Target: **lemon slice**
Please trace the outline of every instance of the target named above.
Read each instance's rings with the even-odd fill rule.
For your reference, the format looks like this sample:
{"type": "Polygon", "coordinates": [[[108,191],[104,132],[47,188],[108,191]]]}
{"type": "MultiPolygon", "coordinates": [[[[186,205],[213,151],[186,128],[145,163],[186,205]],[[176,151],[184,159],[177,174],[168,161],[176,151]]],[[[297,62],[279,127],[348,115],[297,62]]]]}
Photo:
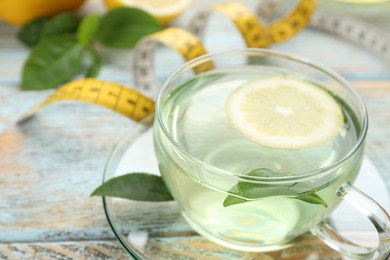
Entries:
{"type": "Polygon", "coordinates": [[[190,4],[192,0],[104,0],[106,6],[111,9],[123,6],[134,7],[142,9],[146,11],[152,15],[163,24],[167,24],[178,16],[185,11],[185,10],[190,4]]]}
{"type": "Polygon", "coordinates": [[[324,90],[319,87],[308,82],[290,78],[282,78],[272,77],[251,81],[237,88],[229,95],[225,105],[226,112],[233,125],[242,135],[256,143],[269,147],[281,149],[299,149],[314,146],[325,142],[335,137],[339,131],[343,121],[343,116],[340,107],[334,98],[324,90]]]}

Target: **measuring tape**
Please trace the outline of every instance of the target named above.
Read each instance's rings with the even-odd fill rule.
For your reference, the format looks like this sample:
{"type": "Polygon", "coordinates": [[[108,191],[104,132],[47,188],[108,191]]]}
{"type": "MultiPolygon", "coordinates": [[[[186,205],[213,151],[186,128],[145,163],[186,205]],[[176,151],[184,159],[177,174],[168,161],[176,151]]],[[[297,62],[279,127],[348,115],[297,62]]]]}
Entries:
{"type": "Polygon", "coordinates": [[[318,11],[313,18],[310,24],[310,27],[332,33],[353,43],[361,46],[375,53],[380,57],[390,62],[390,37],[386,36],[383,32],[372,26],[352,17],[347,18],[344,16],[322,11],[318,11]]]}
{"type": "MultiPolygon", "coordinates": [[[[263,0],[262,4],[257,8],[257,17],[240,4],[236,3],[221,4],[202,11],[197,14],[190,24],[189,31],[179,28],[169,28],[146,37],[140,41],[134,49],[133,72],[136,90],[119,84],[93,79],[76,80],[67,84],[60,88],[44,101],[28,111],[17,123],[21,123],[32,117],[37,111],[50,104],[64,100],[85,102],[102,106],[136,121],[140,120],[155,111],[153,99],[160,87],[155,75],[154,61],[155,51],[159,44],[165,45],[178,53],[187,61],[207,53],[201,41],[209,18],[214,13],[219,13],[231,21],[243,38],[247,48],[266,48],[275,43],[286,41],[295,35],[310,23],[311,27],[329,32],[363,46],[386,58],[390,58],[390,41],[378,30],[358,20],[322,11],[315,12],[315,0],[301,0],[291,11],[278,14],[279,8],[287,1],[275,0],[263,0]]],[[[214,68],[214,64],[210,61],[194,69],[194,74],[199,74],[214,68]]]]}
{"type": "MultiPolygon", "coordinates": [[[[380,57],[390,62],[390,37],[385,35],[381,30],[379,30],[374,26],[368,24],[363,21],[347,15],[342,15],[320,10],[317,10],[312,16],[309,25],[309,27],[329,33],[351,42],[375,53],[380,57]]],[[[270,21],[278,17],[278,10],[288,1],[278,0],[263,0],[261,5],[257,9],[257,15],[261,17],[266,21],[270,21]]]]}
{"type": "Polygon", "coordinates": [[[240,4],[236,3],[228,3],[224,4],[217,5],[209,9],[203,10],[196,15],[191,22],[189,27],[191,32],[195,35],[200,39],[203,39],[204,35],[204,31],[210,17],[213,13],[217,13],[221,14],[233,22],[233,23],[243,39],[244,39],[245,43],[248,48],[268,48],[270,44],[270,40],[268,36],[267,28],[258,20],[256,16],[240,4]]]}
{"type": "MultiPolygon", "coordinates": [[[[207,53],[200,40],[195,36],[186,30],[179,28],[168,28],[164,30],[153,34],[141,40],[134,49],[134,59],[133,72],[135,84],[140,91],[146,95],[150,96],[154,96],[160,87],[160,84],[156,81],[154,66],[154,52],[158,44],[163,44],[179,53],[183,57],[185,61],[187,61],[207,53]]],[[[214,66],[211,61],[195,68],[195,75],[204,72],[213,68],[214,66]]]]}
{"type": "Polygon", "coordinates": [[[31,109],[17,122],[22,123],[30,118],[39,110],[46,106],[59,101],[80,101],[98,105],[109,109],[125,116],[135,121],[139,121],[155,111],[155,101],[143,95],[134,89],[128,88],[119,84],[93,79],[82,79],[73,81],[60,88],[44,101],[31,109]]]}

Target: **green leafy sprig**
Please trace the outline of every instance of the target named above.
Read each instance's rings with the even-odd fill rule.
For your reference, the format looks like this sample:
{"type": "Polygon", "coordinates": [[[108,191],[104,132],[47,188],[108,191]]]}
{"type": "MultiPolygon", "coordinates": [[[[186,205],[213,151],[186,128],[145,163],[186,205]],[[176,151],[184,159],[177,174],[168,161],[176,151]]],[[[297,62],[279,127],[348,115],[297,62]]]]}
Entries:
{"type": "MultiPolygon", "coordinates": [[[[130,173],[109,180],[97,188],[92,194],[92,196],[102,196],[115,197],[139,201],[169,201],[174,199],[160,176],[143,173],[130,173]]],[[[297,182],[286,186],[278,185],[252,183],[244,181],[239,182],[230,189],[229,194],[223,202],[223,206],[226,207],[268,197],[287,197],[303,201],[307,203],[321,205],[328,208],[326,201],[321,198],[314,190],[298,188],[297,182]],[[298,191],[300,189],[307,191],[301,193],[298,191]]],[[[294,175],[291,173],[277,173],[265,168],[260,168],[245,174],[249,180],[255,177],[275,177],[279,176],[294,175]]]]}
{"type": "Polygon", "coordinates": [[[140,39],[145,36],[158,31],[164,27],[152,16],[144,11],[136,8],[124,7],[115,9],[109,12],[102,17],[96,14],[91,14],[80,20],[76,15],[69,13],[63,13],[50,19],[40,18],[32,21],[20,29],[17,35],[18,39],[27,46],[32,47],[30,54],[23,67],[21,84],[22,90],[40,90],[54,88],[61,84],[70,80],[77,75],[84,73],[84,77],[97,77],[100,71],[102,64],[102,60],[96,48],[96,44],[111,48],[133,48],[140,39]]]}
{"type": "MultiPolygon", "coordinates": [[[[297,183],[286,185],[264,184],[255,183],[244,181],[239,182],[230,189],[229,194],[223,202],[223,206],[227,207],[232,205],[244,203],[263,198],[270,197],[287,197],[300,200],[312,204],[319,204],[328,207],[327,203],[321,197],[317,195],[313,189],[311,190],[305,189],[306,191],[302,193],[298,191],[297,183]]],[[[264,168],[260,168],[251,171],[244,175],[249,176],[242,179],[254,180],[253,176],[254,177],[271,177],[292,176],[292,173],[282,173],[274,172],[268,169],[264,168]]]]}

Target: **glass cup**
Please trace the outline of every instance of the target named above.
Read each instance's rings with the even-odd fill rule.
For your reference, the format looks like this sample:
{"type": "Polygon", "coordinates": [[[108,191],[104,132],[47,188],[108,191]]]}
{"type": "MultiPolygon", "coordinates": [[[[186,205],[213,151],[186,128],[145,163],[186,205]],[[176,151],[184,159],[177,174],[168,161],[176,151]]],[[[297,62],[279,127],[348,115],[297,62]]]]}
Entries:
{"type": "Polygon", "coordinates": [[[352,257],[366,259],[373,257],[385,258],[390,248],[390,217],[381,206],[352,185],[359,171],[364,153],[364,142],[368,125],[368,115],[363,101],[347,81],[331,70],[308,60],[268,50],[247,49],[206,55],[190,61],[177,70],[169,77],[160,91],[157,100],[154,127],[154,146],[161,174],[171,193],[182,209],[182,214],[195,231],[217,243],[238,250],[261,252],[281,249],[290,246],[303,234],[309,231],[339,252],[352,257]],[[227,118],[224,108],[226,98],[236,87],[256,79],[265,77],[294,78],[318,86],[332,95],[342,110],[345,126],[334,139],[309,148],[295,149],[272,148],[256,144],[236,132],[227,118]],[[357,245],[338,234],[324,219],[335,209],[342,198],[371,220],[378,232],[380,242],[377,248],[365,248],[357,245]]]}

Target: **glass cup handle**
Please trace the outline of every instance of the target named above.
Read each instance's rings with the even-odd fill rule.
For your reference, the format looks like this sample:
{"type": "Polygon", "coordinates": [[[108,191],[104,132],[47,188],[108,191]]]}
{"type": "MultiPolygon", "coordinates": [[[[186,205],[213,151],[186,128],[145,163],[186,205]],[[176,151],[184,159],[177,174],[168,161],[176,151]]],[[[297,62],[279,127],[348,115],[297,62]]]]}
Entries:
{"type": "Polygon", "coordinates": [[[350,183],[346,183],[338,190],[337,195],[342,198],[369,219],[375,227],[378,233],[379,239],[379,244],[377,248],[363,247],[352,242],[340,235],[328,224],[324,222],[320,223],[310,231],[329,246],[344,255],[356,259],[377,259],[383,260],[390,259],[390,216],[379,204],[357,188],[353,187],[350,183]]]}

